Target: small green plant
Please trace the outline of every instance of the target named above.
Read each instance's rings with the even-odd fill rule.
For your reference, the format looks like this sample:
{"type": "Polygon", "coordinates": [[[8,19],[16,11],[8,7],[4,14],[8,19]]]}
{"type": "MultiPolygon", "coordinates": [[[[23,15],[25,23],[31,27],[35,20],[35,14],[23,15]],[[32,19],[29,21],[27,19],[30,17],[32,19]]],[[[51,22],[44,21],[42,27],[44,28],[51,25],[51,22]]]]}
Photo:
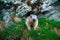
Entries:
{"type": "Polygon", "coordinates": [[[16,17],[16,13],[14,13],[10,15],[12,16],[10,17],[16,17]]]}

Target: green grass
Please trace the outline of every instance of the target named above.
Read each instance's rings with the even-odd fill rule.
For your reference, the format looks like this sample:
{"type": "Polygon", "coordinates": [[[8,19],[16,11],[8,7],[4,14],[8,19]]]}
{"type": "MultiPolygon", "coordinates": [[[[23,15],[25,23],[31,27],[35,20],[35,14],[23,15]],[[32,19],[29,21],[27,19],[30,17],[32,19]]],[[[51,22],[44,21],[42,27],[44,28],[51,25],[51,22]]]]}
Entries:
{"type": "Polygon", "coordinates": [[[22,33],[22,29],[23,30],[25,23],[24,25],[24,21],[20,22],[17,22],[13,24],[7,28],[5,28],[1,33],[0,31],[0,40],[3,40],[1,38],[5,38],[9,37],[12,38],[12,36],[19,35],[23,34],[22,33]]]}
{"type": "Polygon", "coordinates": [[[60,40],[60,38],[56,33],[52,32],[49,30],[43,28],[42,30],[32,30],[29,32],[29,36],[35,39],[36,40],[60,40]]]}
{"type": "MultiPolygon", "coordinates": [[[[41,29],[33,30],[33,29],[29,31],[27,29],[25,24],[25,20],[21,21],[22,22],[17,22],[6,28],[2,31],[0,33],[0,40],[5,39],[6,40],[8,36],[10,39],[11,40],[14,36],[18,35],[17,36],[24,38],[22,37],[23,33],[25,33],[23,31],[26,27],[27,33],[28,31],[28,37],[30,37],[34,39],[35,40],[60,40],[60,36],[59,36],[54,32],[51,31],[50,27],[53,27],[60,28],[60,22],[57,22],[53,20],[50,20],[46,18],[42,18],[38,19],[39,21],[39,27],[43,29],[39,30],[41,29]],[[48,23],[48,30],[46,27],[46,23],[48,23]]],[[[25,35],[27,35],[27,34],[23,34],[25,35]]],[[[27,38],[26,36],[25,38],[27,38]]]]}
{"type": "Polygon", "coordinates": [[[46,18],[43,18],[39,19],[39,26],[46,26],[46,23],[50,24],[48,25],[51,26],[55,27],[60,28],[60,22],[58,22],[54,20],[50,20],[46,18]]]}

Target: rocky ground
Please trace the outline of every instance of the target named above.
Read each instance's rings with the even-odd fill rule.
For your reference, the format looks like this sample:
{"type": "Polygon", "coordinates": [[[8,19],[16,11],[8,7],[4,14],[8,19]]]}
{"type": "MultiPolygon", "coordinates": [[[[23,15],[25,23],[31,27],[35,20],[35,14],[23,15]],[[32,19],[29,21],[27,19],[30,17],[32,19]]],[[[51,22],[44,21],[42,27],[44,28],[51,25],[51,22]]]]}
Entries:
{"type": "Polygon", "coordinates": [[[48,12],[49,13],[45,15],[50,19],[53,19],[57,21],[60,21],[60,3],[59,5],[60,1],[58,1],[56,2],[52,5],[53,9],[52,11],[48,12]]]}

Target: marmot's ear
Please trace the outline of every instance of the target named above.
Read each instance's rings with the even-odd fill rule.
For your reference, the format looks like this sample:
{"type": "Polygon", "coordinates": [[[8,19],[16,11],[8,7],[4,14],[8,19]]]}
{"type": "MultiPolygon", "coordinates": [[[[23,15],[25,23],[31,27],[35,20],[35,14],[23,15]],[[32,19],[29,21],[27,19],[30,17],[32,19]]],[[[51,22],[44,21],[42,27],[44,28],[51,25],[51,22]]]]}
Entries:
{"type": "Polygon", "coordinates": [[[38,19],[40,17],[36,15],[38,19]]]}

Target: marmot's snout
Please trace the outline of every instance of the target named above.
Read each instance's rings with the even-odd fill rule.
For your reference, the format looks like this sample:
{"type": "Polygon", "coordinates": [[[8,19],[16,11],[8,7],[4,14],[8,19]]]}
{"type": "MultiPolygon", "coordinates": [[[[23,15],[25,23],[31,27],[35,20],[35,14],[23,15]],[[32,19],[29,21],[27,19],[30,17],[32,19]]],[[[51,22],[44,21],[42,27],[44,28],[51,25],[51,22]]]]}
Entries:
{"type": "Polygon", "coordinates": [[[37,20],[33,19],[33,23],[34,22],[37,20]]]}

